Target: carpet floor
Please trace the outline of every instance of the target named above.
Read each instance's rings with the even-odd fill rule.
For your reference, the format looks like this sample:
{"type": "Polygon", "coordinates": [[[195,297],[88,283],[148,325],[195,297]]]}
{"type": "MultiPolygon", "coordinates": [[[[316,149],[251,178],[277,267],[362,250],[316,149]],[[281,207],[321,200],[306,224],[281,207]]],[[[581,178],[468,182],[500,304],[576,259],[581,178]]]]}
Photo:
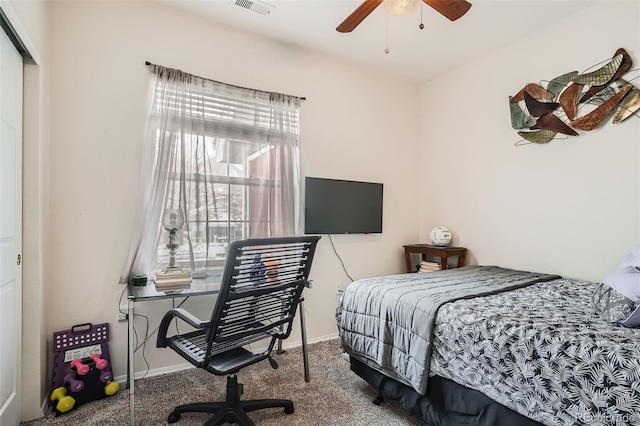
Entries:
{"type": "MultiPolygon", "coordinates": [[[[342,355],[338,339],[309,344],[310,383],[304,381],[301,348],[295,348],[274,356],[280,367],[275,371],[266,360],[241,370],[238,374],[238,381],[244,385],[243,399],[280,398],[293,400],[295,412],[287,416],[282,409],[265,409],[249,413],[249,417],[257,424],[263,426],[335,425],[368,426],[382,426],[427,425],[421,419],[405,411],[393,401],[387,400],[380,406],[371,403],[377,394],[374,388],[350,371],[349,363],[342,355]]],[[[136,380],[136,425],[141,426],[167,425],[167,417],[174,406],[191,402],[225,400],[226,376],[216,376],[199,369],[191,369],[179,372],[136,380]]],[[[77,409],[57,417],[50,413],[39,419],[23,422],[20,426],[70,426],[75,425],[90,426],[129,425],[127,393],[123,388],[114,396],[80,405],[77,409]]],[[[212,415],[199,413],[184,413],[176,426],[202,425],[212,415]]]]}

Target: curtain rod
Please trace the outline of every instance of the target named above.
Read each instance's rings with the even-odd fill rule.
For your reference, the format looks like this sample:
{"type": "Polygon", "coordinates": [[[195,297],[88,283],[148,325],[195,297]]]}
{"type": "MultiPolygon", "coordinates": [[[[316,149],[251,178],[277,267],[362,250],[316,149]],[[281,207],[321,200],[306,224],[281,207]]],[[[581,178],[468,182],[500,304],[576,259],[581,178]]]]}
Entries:
{"type": "MultiPolygon", "coordinates": [[[[267,91],[249,88],[235,85],[221,82],[207,78],[196,76],[196,77],[211,81],[217,83],[241,89],[249,90],[253,90],[265,93],[272,93],[274,92],[269,92],[267,91]]],[[[148,66],[160,66],[147,61],[145,61],[145,65],[148,66]]],[[[302,97],[290,95],[286,95],[288,96],[292,96],[304,101],[306,100],[306,97],[302,97]]]]}

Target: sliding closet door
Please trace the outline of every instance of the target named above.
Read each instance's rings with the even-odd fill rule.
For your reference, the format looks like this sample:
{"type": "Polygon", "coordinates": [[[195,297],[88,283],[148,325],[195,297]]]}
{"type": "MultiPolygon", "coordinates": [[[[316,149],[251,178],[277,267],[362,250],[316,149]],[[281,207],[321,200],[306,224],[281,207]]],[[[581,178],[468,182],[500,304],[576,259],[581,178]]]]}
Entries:
{"type": "Polygon", "coordinates": [[[0,426],[18,426],[21,419],[21,365],[22,295],[21,263],[22,237],[22,126],[23,60],[3,30],[0,28],[0,426]]]}

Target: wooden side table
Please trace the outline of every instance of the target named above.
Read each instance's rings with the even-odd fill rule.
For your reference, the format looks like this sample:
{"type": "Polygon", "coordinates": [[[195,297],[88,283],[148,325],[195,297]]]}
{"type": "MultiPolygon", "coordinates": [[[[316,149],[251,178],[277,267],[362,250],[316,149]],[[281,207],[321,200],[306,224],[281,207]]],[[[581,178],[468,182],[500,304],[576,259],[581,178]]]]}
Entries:
{"type": "Polygon", "coordinates": [[[428,256],[440,257],[440,265],[442,270],[448,269],[448,256],[458,256],[457,267],[461,267],[464,266],[467,248],[461,247],[457,247],[437,246],[425,244],[411,244],[409,245],[404,245],[404,253],[406,262],[407,272],[413,272],[413,269],[410,254],[416,253],[421,255],[422,260],[427,260],[428,256]]]}

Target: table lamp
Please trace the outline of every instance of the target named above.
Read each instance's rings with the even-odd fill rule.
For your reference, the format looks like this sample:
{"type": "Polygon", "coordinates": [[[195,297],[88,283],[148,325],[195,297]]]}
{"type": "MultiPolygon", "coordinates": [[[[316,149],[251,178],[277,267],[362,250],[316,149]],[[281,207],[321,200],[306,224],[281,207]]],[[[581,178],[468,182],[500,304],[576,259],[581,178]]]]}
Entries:
{"type": "Polygon", "coordinates": [[[169,232],[168,242],[166,245],[169,251],[169,263],[167,267],[163,269],[163,273],[178,273],[182,272],[182,268],[176,265],[175,255],[176,251],[179,246],[177,242],[177,232],[181,229],[184,224],[184,217],[180,209],[165,209],[163,216],[162,223],[165,230],[169,232]]]}

